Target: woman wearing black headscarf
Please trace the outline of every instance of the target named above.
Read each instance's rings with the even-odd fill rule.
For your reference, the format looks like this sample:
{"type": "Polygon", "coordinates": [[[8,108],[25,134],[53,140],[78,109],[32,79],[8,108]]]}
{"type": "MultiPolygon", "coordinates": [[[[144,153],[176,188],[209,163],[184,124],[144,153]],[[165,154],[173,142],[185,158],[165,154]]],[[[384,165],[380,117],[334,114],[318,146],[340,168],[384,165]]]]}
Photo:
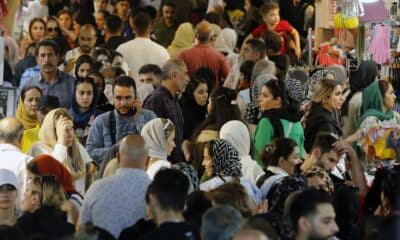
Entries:
{"type": "Polygon", "coordinates": [[[362,91],[376,79],[378,75],[378,69],[377,64],[373,61],[362,61],[357,71],[352,75],[350,75],[350,86],[351,92],[347,97],[343,105],[342,111],[343,121],[343,132],[344,138],[354,133],[357,128],[356,124],[359,117],[362,103],[362,91]]]}

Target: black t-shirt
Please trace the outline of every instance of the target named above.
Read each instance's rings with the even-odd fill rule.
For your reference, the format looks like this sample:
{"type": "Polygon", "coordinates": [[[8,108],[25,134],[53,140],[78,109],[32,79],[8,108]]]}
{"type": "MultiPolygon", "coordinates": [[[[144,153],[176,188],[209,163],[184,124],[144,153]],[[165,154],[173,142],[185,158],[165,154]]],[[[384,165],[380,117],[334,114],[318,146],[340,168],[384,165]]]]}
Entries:
{"type": "Polygon", "coordinates": [[[189,225],[183,222],[178,223],[172,222],[167,222],[160,225],[160,226],[157,230],[139,239],[142,240],[153,240],[164,239],[185,240],[196,240],[196,238],[194,232],[189,225]]]}

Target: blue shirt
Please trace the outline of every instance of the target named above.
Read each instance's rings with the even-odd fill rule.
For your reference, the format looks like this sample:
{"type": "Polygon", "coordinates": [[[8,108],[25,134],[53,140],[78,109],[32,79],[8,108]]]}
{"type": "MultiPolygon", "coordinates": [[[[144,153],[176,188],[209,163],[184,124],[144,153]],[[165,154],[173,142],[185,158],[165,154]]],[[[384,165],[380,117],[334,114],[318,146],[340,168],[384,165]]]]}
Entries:
{"type": "MultiPolygon", "coordinates": [[[[106,112],[98,116],[93,123],[90,128],[89,133],[86,144],[86,148],[91,158],[95,161],[99,163],[101,162],[104,155],[109,149],[113,145],[110,130],[110,112],[106,112]]],[[[114,110],[115,122],[116,129],[115,130],[116,134],[115,139],[117,143],[120,140],[126,135],[132,133],[136,134],[140,134],[141,130],[145,123],[157,117],[153,112],[148,110],[142,109],[141,115],[137,117],[132,116],[127,119],[121,118],[116,110],[114,110]]]]}
{"type": "Polygon", "coordinates": [[[88,190],[86,194],[82,208],[80,221],[80,225],[90,222],[94,225],[107,231],[117,239],[122,231],[126,228],[136,223],[137,220],[146,217],[146,203],[145,198],[147,189],[151,181],[144,170],[132,168],[119,168],[114,175],[94,182],[88,190]]]}
{"type": "Polygon", "coordinates": [[[39,65],[36,65],[36,66],[26,69],[22,75],[20,81],[20,89],[22,90],[21,86],[25,86],[28,81],[28,79],[33,78],[40,78],[40,69],[39,65]]]}
{"type": "Polygon", "coordinates": [[[58,77],[56,81],[52,84],[50,84],[43,80],[43,79],[40,73],[39,76],[32,76],[25,81],[24,84],[21,84],[21,89],[27,86],[38,86],[42,91],[43,95],[49,95],[58,97],[59,101],[61,107],[69,109],[71,105],[72,97],[73,92],[74,94],[74,84],[76,80],[74,77],[61,71],[58,71],[58,77]]]}

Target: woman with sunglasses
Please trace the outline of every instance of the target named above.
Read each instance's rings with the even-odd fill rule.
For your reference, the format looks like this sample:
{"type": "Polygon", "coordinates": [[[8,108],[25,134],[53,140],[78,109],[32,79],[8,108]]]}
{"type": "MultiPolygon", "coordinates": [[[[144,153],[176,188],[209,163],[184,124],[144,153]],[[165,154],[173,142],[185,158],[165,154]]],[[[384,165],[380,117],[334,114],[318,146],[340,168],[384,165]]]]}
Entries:
{"type": "Polygon", "coordinates": [[[16,225],[25,235],[25,236],[30,238],[35,236],[35,239],[58,239],[64,237],[71,237],[74,233],[75,230],[73,225],[67,222],[67,215],[62,209],[65,202],[65,196],[60,185],[56,180],[56,176],[36,176],[29,180],[27,186],[24,199],[22,203],[21,208],[24,213],[18,220],[16,225]]]}
{"type": "Polygon", "coordinates": [[[17,214],[16,210],[17,202],[17,178],[15,174],[11,171],[7,169],[0,169],[0,225],[4,225],[13,226],[17,221],[17,214]]]}

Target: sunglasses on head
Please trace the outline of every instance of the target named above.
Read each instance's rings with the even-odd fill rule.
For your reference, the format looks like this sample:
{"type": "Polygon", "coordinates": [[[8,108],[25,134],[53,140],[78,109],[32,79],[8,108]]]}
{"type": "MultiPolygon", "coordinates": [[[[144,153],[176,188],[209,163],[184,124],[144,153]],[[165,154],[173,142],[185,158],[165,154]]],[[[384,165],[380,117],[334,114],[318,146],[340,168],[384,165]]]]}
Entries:
{"type": "Polygon", "coordinates": [[[57,27],[55,28],[47,28],[47,32],[55,32],[59,30],[59,28],[57,27]]]}

